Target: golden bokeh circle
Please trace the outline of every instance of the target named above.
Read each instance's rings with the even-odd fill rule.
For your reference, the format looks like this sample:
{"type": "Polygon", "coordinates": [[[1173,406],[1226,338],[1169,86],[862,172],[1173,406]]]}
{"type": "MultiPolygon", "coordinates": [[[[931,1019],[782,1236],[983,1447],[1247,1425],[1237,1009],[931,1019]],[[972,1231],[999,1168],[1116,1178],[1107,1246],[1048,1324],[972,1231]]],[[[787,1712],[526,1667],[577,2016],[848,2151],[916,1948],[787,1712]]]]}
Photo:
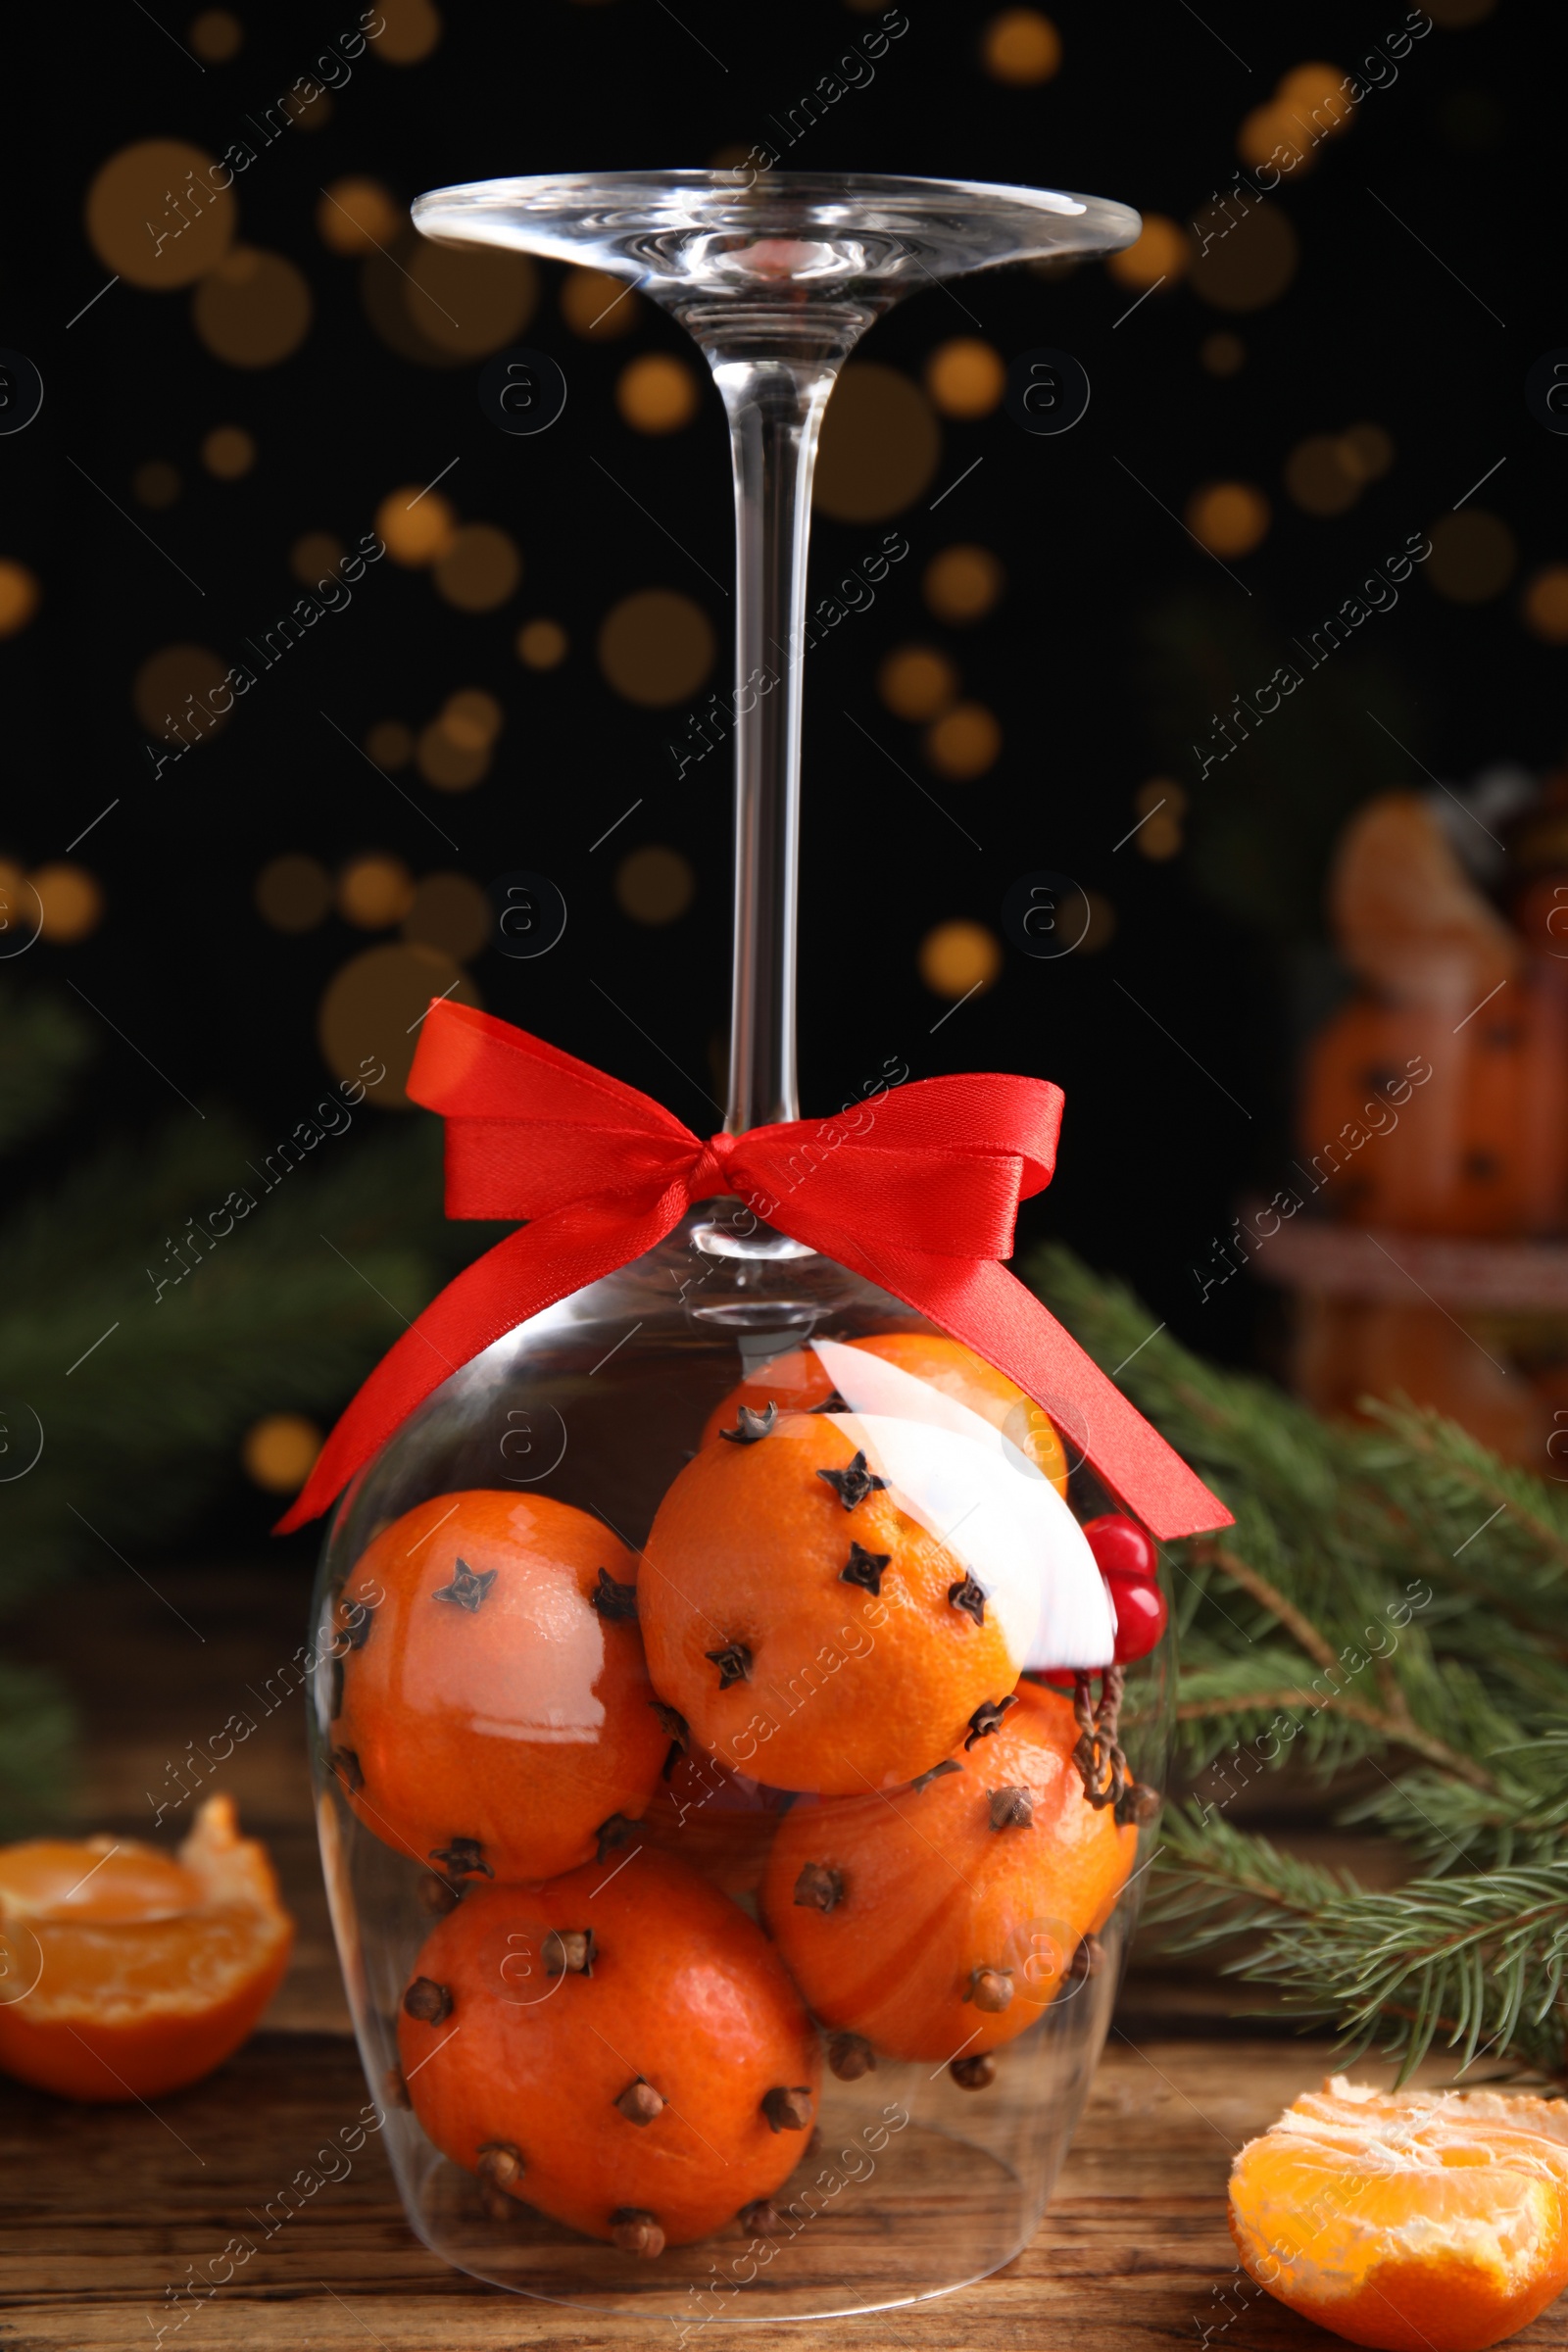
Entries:
{"type": "Polygon", "coordinates": [[[612,687],[626,700],[645,708],[664,708],[685,701],[700,688],[711,668],[716,651],[714,632],[706,612],[690,598],[673,590],[650,589],[632,593],[612,607],[600,627],[596,647],[598,663],[612,687]]]}
{"type": "Polygon", "coordinates": [[[938,346],[928,357],[924,372],[926,391],[938,412],[957,419],[973,419],[991,414],[1001,402],[1005,387],[1006,368],[995,346],[977,337],[955,337],[938,346]]]}
{"type": "Polygon", "coordinates": [[[480,688],[464,688],[450,696],[441,714],[441,724],[454,741],[469,749],[485,749],[495,742],[505,723],[505,711],[499,700],[487,690],[480,688]]]}
{"type": "Polygon", "coordinates": [[[1194,220],[1199,245],[1189,277],[1197,293],[1214,307],[1237,314],[1261,309],[1284,293],[1297,271],[1300,247],[1294,227],[1281,207],[1262,199],[1238,220],[1215,202],[1200,208],[1194,220]]]}
{"type": "Polygon", "coordinates": [[[459,964],[441,951],[418,942],[385,943],[362,951],[336,973],[322,996],[318,1018],[318,1036],[326,1064],[340,1080],[364,1079],[366,1064],[384,1063],[387,1076],[367,1092],[367,1100],[386,1109],[411,1107],[406,1088],[424,1015],[433,997],[477,1007],[481,1002],[478,990],[459,964]]]}
{"type": "Polygon", "coordinates": [[[1005,578],[1000,560],[989,550],[976,545],[958,544],[940,552],[927,565],[922,581],[922,591],[928,607],[938,617],[956,625],[971,623],[990,612],[1002,596],[1005,578]]]}
{"type": "Polygon", "coordinates": [[[237,228],[238,209],[230,189],[219,189],[209,175],[220,169],[213,157],[201,148],[180,140],[149,139],[122,148],[100,168],[86,192],[84,221],[87,238],[102,265],[124,281],[147,290],[172,291],[194,283],[223,259],[237,228]]]}
{"type": "Polygon", "coordinates": [[[419,567],[436,562],[453,544],[458,528],[454,512],[445,496],[433,489],[405,484],[386,495],[373,517],[375,530],[393,561],[408,567],[419,567]]]}
{"type": "Polygon", "coordinates": [[[1152,813],[1134,836],[1134,845],[1141,856],[1153,862],[1164,862],[1176,855],[1182,847],[1183,835],[1181,823],[1171,808],[1167,807],[1152,813]]]}
{"type": "Polygon", "coordinates": [[[614,274],[590,269],[571,268],[563,282],[559,298],[561,314],[569,330],[580,337],[596,340],[612,340],[631,331],[639,322],[643,305],[630,282],[614,274]]]}
{"type": "Polygon", "coordinates": [[[1284,485],[1293,502],[1305,512],[1325,517],[1342,514],[1356,502],[1362,486],[1362,475],[1347,463],[1341,437],[1315,433],[1303,439],[1291,451],[1283,470],[1284,485]]]}
{"type": "Polygon", "coordinates": [[[1002,943],[989,927],[968,919],[954,919],[933,927],[921,941],[916,956],[920,979],[933,994],[954,1001],[988,990],[1000,975],[1003,963],[1002,943]]]}
{"type": "Polygon", "coordinates": [[[357,858],[346,864],[339,875],[336,893],[337,911],[344,920],[358,928],[368,930],[384,929],[404,918],[413,905],[415,886],[410,870],[402,859],[383,852],[357,858]]]}
{"type": "Polygon", "coordinates": [[[394,769],[406,765],[414,756],[415,741],[412,729],[400,719],[385,719],[372,724],[366,734],[364,749],[370,760],[384,769],[394,769]]]}
{"type": "Polygon", "coordinates": [[[1088,908],[1088,919],[1083,935],[1078,944],[1079,952],[1089,954],[1101,952],[1110,944],[1116,933],[1117,917],[1113,904],[1101,893],[1088,888],[1084,893],[1088,908]]]}
{"type": "Polygon", "coordinates": [[[1324,136],[1338,136],[1348,129],[1354,118],[1355,106],[1344,85],[1349,77],[1338,66],[1322,61],[1311,61],[1289,71],[1281,79],[1276,95],[1281,104],[1312,120],[1312,130],[1324,136]]]}
{"type": "Polygon", "coordinates": [[[405,938],[433,948],[464,963],[478,955],[488,941],[495,913],[485,891],[467,875],[447,871],[426,876],[416,885],[402,927],[405,938]]]}
{"type": "Polygon", "coordinates": [[[0,559],[0,638],[16,634],[25,627],[37,610],[41,595],[39,580],[29,567],[15,559],[0,559]]]}
{"type": "Polygon", "coordinates": [[[522,624],[515,639],[516,657],[526,666],[541,671],[556,668],[565,659],[569,646],[565,630],[552,618],[541,616],[522,624]]]}
{"type": "Polygon", "coordinates": [[[850,364],[840,374],[824,413],[813,489],[813,506],[836,520],[862,522],[885,519],[903,511],[928,487],[940,461],[943,437],[934,412],[922,389],[896,369],[872,361],[850,364]]]}
{"type": "Polygon", "coordinates": [[[173,504],[179,497],[182,485],[179,473],[172,464],[162,460],[150,460],[137,467],[131,477],[130,489],[138,504],[156,511],[173,504]]]}
{"type": "Polygon", "coordinates": [[[304,586],[314,587],[323,582],[342,561],[345,552],[341,543],[330,534],[322,531],[311,531],[300,536],[290,549],[289,569],[304,586]]]}
{"type": "Polygon", "coordinates": [[[958,671],[945,654],[932,647],[913,645],[895,649],[886,656],[877,672],[877,688],[883,702],[894,714],[906,720],[923,721],[935,718],[956,700],[959,685],[958,671]]]}
{"type": "Polygon", "coordinates": [[[1527,626],[1539,637],[1550,644],[1568,644],[1568,564],[1556,564],[1542,567],[1527,584],[1521,602],[1522,613],[1527,626]]]}
{"type": "Polygon", "coordinates": [[[105,896],[96,877],[78,864],[62,860],[41,866],[27,877],[42,908],[40,936],[56,945],[74,944],[91,933],[102,919],[105,896]]]}
{"type": "Polygon", "coordinates": [[[303,1487],[324,1443],[320,1429],[304,1415],[280,1411],[259,1419],[245,1432],[240,1454],[246,1475],[264,1492],[281,1495],[295,1494],[303,1487]]]}
{"type": "Polygon", "coordinates": [[[493,611],[514,593],[522,576],[522,558],[509,534],[496,525],[479,522],[461,526],[447,548],[436,558],[433,574],[436,588],[445,601],[461,610],[473,612],[493,611]]]}
{"type": "Polygon", "coordinates": [[[630,852],[616,866],[612,888],[618,906],[629,918],[646,925],[661,926],[676,920],[688,909],[696,891],[696,875],[688,859],[678,851],[660,845],[649,845],[630,852]]]}
{"type": "Polygon", "coordinates": [[[1426,12],[1437,24],[1446,29],[1463,29],[1483,21],[1493,13],[1498,0],[1427,0],[1426,12]]]}
{"type": "Polygon", "coordinates": [[[1380,478],[1394,464],[1396,452],[1392,438],[1382,426],[1368,421],[1359,421],[1339,436],[1338,446],[1343,464],[1363,483],[1380,478]]]}
{"type": "Polygon", "coordinates": [[[383,20],[383,30],[375,37],[374,52],[385,63],[402,66],[422,62],[437,47],[444,29],[443,20],[429,0],[377,0],[377,12],[383,20]]]}
{"type": "Polygon", "coordinates": [[[1311,135],[1298,114],[1276,99],[1251,110],[1241,122],[1237,136],[1237,150],[1243,161],[1255,171],[1271,163],[1278,152],[1284,151],[1278,168],[1296,180],[1311,170],[1316,159],[1311,135]]]}
{"type": "Polygon", "coordinates": [[[943,775],[957,781],[971,781],[993,766],[1002,750],[1002,729],[993,711],[978,703],[960,703],[935,720],[924,738],[924,754],[929,764],[943,775]]]}
{"type": "Polygon", "coordinates": [[[360,255],[391,243],[405,226],[406,215],[382,182],[363,176],[345,176],[331,183],[322,193],[317,208],[316,222],[320,241],[331,251],[342,256],[360,255]]]}
{"type": "Polygon", "coordinates": [[[256,463],[257,445],[252,435],[242,427],[225,425],[210,429],[201,446],[202,463],[209,472],[220,479],[237,479],[250,470],[256,463]]]}
{"type": "Polygon", "coordinates": [[[172,742],[174,736],[165,734],[166,725],[185,725],[196,731],[193,743],[206,739],[228,722],[229,710],[211,712],[209,701],[215,689],[226,681],[229,667],[213,650],[193,643],[176,643],[149,657],[137,670],[132,687],[132,701],[138,718],[148,733],[172,742]],[[200,708],[187,712],[186,704],[193,697],[200,708]]]}
{"type": "Polygon", "coordinates": [[[1005,10],[988,23],[982,35],[981,56],[984,69],[993,78],[1014,85],[1037,85],[1054,77],[1061,64],[1061,39],[1053,20],[1033,8],[1019,7],[1005,10]]]}
{"type": "Polygon", "coordinates": [[[198,58],[210,64],[224,64],[237,54],[243,43],[243,28],[239,21],[227,9],[213,8],[204,10],[195,17],[189,27],[189,45],[198,58]]]}
{"type": "Polygon", "coordinates": [[[212,354],[231,366],[259,369],[279,364],[296,352],[310,328],[314,307],[309,285],[298,268],[282,255],[247,245],[235,245],[200,282],[191,301],[194,331],[212,354]]]}
{"type": "Polygon", "coordinates": [[[1134,291],[1145,291],[1161,282],[1173,284],[1186,274],[1193,261],[1193,246],[1185,228],[1169,217],[1153,214],[1145,216],[1142,231],[1133,244],[1106,257],[1106,270],[1120,284],[1134,291]]]}
{"type": "Polygon", "coordinates": [[[287,853],[270,859],[258,874],[254,890],[255,904],[264,920],[273,928],[293,935],[318,927],[331,909],[333,895],[332,882],[325,868],[316,858],[300,853],[287,853]]]}
{"type": "Polygon", "coordinates": [[[1217,330],[1204,338],[1200,348],[1200,362],[1208,372],[1222,378],[1235,374],[1246,364],[1246,348],[1240,338],[1227,330],[1217,330]]]}
{"type": "Polygon", "coordinates": [[[532,315],[538,299],[538,271],[528,255],[496,249],[445,247],[419,237],[408,250],[401,280],[404,309],[416,336],[430,349],[436,365],[457,365],[467,359],[486,356],[514,341],[532,315]]]}
{"type": "Polygon", "coordinates": [[[1140,787],[1134,796],[1134,807],[1139,816],[1148,816],[1164,809],[1178,818],[1185,813],[1189,804],[1186,790],[1175,779],[1155,775],[1140,787]]]}
{"type": "Polygon", "coordinates": [[[695,371],[672,354],[649,353],[630,361],[616,381],[615,402],[622,420],[635,430],[660,436],[682,428],[694,419],[700,407],[700,390],[695,371]]]}
{"type": "Polygon", "coordinates": [[[449,792],[468,791],[488,774],[492,757],[489,748],[461,744],[438,717],[420,730],[416,743],[416,761],[422,778],[437,789],[449,792]]]}
{"type": "Polygon", "coordinates": [[[1244,556],[1258,545],[1270,527],[1271,512],[1268,500],[1257,486],[1237,480],[1205,484],[1194,492],[1187,505],[1186,521],[1195,538],[1211,553],[1222,558],[1244,556]]]}
{"type": "Polygon", "coordinates": [[[1448,601],[1469,605],[1490,601],[1508,585],[1517,564],[1517,543],[1507,525],[1497,516],[1482,509],[1467,508],[1440,518],[1428,531],[1432,552],[1425,564],[1426,577],[1434,590],[1448,601]]]}

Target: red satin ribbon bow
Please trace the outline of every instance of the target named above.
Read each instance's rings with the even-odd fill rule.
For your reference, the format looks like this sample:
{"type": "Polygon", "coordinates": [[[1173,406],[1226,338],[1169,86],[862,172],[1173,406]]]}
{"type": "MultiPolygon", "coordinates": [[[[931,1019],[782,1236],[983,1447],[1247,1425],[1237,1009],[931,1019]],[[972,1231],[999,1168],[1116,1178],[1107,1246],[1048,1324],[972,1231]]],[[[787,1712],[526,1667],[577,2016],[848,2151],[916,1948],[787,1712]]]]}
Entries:
{"type": "Polygon", "coordinates": [[[1160,1538],[1176,1538],[1230,1524],[1230,1514],[1001,1260],[1011,1251],[1017,1201],[1043,1190],[1052,1177],[1063,1097],[1054,1085],[1015,1076],[972,1075],[915,1081],[834,1120],[787,1122],[702,1140],[655,1101],[508,1023],[464,1005],[435,1001],[424,1023],[408,1092],[446,1119],[447,1214],[528,1220],[451,1282],[394,1346],[342,1415],[279,1533],[319,1514],[415,1407],[450,1374],[528,1317],[656,1247],[697,1201],[737,1195],[765,1222],[881,1287],[979,1352],[1062,1422],[1107,1487],[1160,1538]]]}

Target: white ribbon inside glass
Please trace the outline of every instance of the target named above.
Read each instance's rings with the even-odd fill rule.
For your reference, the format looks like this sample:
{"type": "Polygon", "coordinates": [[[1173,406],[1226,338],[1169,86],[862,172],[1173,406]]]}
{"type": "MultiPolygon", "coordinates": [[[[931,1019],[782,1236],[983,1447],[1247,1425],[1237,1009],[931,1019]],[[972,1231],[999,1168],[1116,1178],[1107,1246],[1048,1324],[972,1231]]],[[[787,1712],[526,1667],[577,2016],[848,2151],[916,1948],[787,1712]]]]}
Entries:
{"type": "Polygon", "coordinates": [[[1074,1514],[1044,1473],[999,1429],[959,1401],[868,1350],[817,1339],[810,1344],[850,1411],[827,1416],[862,1451],[900,1508],[955,1554],[981,1588],[1019,1668],[1101,1669],[1113,1660],[1116,1619],[1110,1593],[1074,1514]]]}

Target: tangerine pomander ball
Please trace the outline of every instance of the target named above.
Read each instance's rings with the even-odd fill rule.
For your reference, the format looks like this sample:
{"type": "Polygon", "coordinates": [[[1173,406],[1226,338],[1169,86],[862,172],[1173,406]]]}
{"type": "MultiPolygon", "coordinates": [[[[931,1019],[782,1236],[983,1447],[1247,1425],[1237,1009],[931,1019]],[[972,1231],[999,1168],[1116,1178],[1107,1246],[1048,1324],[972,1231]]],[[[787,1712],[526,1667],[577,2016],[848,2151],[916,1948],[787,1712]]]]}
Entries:
{"type": "Polygon", "coordinates": [[[443,2154],[498,2189],[587,2234],[644,2256],[708,2235],[779,2188],[805,2154],[816,2114],[821,2066],[817,2034],[779,1956],[746,1913],[677,1861],[644,1851],[618,1867],[592,1865],[533,1888],[476,1886],[433,1931],[413,1965],[398,2023],[401,2069],[421,2127],[443,2154]]]}
{"type": "Polygon", "coordinates": [[[453,1880],[547,1878],[589,1861],[622,1840],[653,1795],[669,1740],[658,1719],[636,1618],[637,1558],[588,1512],[550,1498],[480,1490],[436,1495],[381,1531],[360,1558],[340,1596],[341,1689],[331,1729],[331,1764],[357,1816],[379,1839],[453,1880]]]}
{"type": "Polygon", "coordinates": [[[650,1668],[659,1695],[680,1713],[698,1746],[729,1768],[780,1788],[846,1794],[898,1787],[950,1753],[964,1737],[978,1711],[1006,1697],[1023,1670],[1002,1610],[985,1597],[961,1559],[898,1507],[847,1434],[818,1413],[788,1412],[754,1427],[747,1442],[706,1444],[678,1475],[659,1507],[643,1555],[639,1604],[650,1668]]]}
{"type": "MultiPolygon", "coordinates": [[[[878,1357],[972,1410],[1003,1432],[1066,1498],[1069,1469],[1059,1435],[1050,1417],[1023,1391],[965,1345],[943,1334],[904,1331],[882,1333],[850,1342],[851,1346],[878,1357]]],[[[834,1386],[819,1356],[810,1348],[797,1348],[780,1355],[739,1384],[709,1418],[702,1437],[705,1446],[722,1441],[723,1431],[737,1427],[740,1407],[763,1413],[770,1402],[779,1410],[814,1411],[831,1399],[834,1386]]]]}
{"type": "Polygon", "coordinates": [[[775,1833],[761,1894],[761,1916],[808,2004],[829,2031],[855,2039],[828,2045],[837,2072],[863,2073],[869,2054],[932,2061],[976,2057],[1016,2037],[1056,1997],[1081,1946],[1107,1919],[1134,1864],[1139,1833],[1089,1802],[1071,1754],[1078,1736],[1071,1701],[1026,1681],[997,1726],[898,1795],[797,1801],[775,1833]]]}

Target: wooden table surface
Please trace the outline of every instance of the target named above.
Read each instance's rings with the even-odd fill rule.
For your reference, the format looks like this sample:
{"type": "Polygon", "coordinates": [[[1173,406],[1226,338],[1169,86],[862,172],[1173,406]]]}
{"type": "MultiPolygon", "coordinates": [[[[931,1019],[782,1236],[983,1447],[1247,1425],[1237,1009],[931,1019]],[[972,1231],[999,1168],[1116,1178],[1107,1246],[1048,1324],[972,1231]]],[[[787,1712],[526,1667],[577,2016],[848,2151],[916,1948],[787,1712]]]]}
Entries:
{"type": "MultiPolygon", "coordinates": [[[[586,2347],[679,2332],[666,2318],[641,2328],[503,2293],[445,2267],[409,2230],[375,2138],[233,2277],[172,2328],[168,2293],[238,2234],[260,2235],[249,2219],[364,2103],[366,2091],[342,1998],[314,1851],[301,1725],[292,1708],[270,1718],[224,1771],[247,1825],[269,1839],[301,1930],[296,1961],[262,2033],[209,2081],[148,2107],[85,2108],[0,2084],[0,2352],[98,2352],[157,2344],[186,2352],[312,2346],[325,2352],[495,2352],[517,2345],[586,2347]]],[[[1230,1994],[1208,1983],[1134,1967],[1066,2166],[1044,2223],[1027,2250],[983,2283],[921,2305],[826,2323],[702,2328],[703,2352],[900,2348],[915,2352],[1119,2352],[1207,2341],[1229,2352],[1306,2352],[1338,2342],[1278,2306],[1238,2274],[1224,2217],[1230,2154],[1328,2069],[1328,2049],[1229,2021],[1230,1994]]],[[[245,1684],[259,1685],[296,1646],[304,1597],[286,1576],[160,1576],[157,1592],[201,1630],[198,1652],[155,1599],[104,1589],[84,1644],[79,1611],[57,1603],[24,1628],[21,1647],[54,1658],[74,1685],[91,1730],[79,1809],[84,1825],[146,1838],[170,1764],[221,1726],[245,1684]]],[[[1568,2298],[1514,2342],[1568,2348],[1568,2298]]],[[[165,1817],[161,1838],[187,1819],[189,1808],[165,1817]]]]}

